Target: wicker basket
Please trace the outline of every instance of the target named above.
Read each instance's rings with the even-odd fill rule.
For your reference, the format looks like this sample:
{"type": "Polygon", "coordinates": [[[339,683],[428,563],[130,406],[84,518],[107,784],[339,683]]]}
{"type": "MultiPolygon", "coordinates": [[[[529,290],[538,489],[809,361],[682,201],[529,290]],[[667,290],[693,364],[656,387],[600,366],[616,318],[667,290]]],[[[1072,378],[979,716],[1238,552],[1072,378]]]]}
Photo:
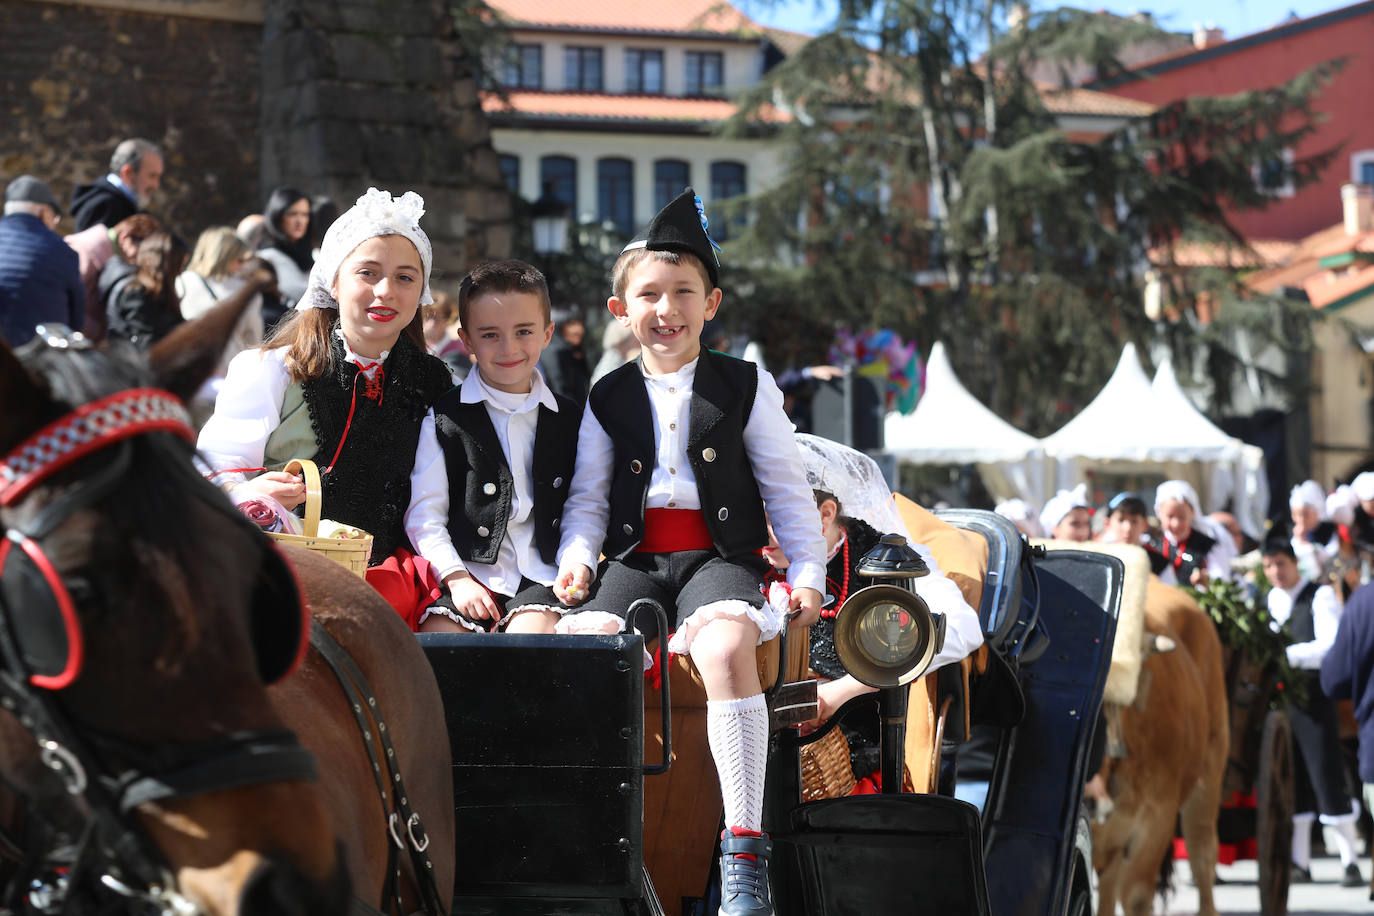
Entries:
{"type": "Polygon", "coordinates": [[[850,747],[840,728],[835,727],[819,740],[801,748],[802,788],[802,802],[810,802],[847,796],[852,792],[856,785],[850,758],[850,747]]]}
{"type": "Polygon", "coordinates": [[[287,473],[300,472],[303,476],[306,489],[305,513],[302,535],[270,532],[268,536],[280,542],[305,548],[319,553],[345,567],[359,577],[365,576],[373,540],[370,534],[361,538],[326,538],[317,536],[321,517],[321,483],[319,471],[314,462],[306,459],[293,459],[282,469],[287,473]]]}

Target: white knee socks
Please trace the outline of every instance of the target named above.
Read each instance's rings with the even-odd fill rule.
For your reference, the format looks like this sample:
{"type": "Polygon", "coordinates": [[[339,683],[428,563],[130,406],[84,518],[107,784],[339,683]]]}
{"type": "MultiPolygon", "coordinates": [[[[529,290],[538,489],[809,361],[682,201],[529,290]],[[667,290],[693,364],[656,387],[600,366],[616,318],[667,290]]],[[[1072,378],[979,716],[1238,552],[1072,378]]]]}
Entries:
{"type": "Polygon", "coordinates": [[[762,826],[762,812],[768,737],[768,713],[764,695],[758,694],[747,698],[717,701],[707,700],[707,717],[708,741],[717,769],[723,797],[725,826],[758,831],[762,826]]]}
{"type": "Polygon", "coordinates": [[[1311,848],[1311,831],[1315,815],[1311,812],[1294,814],[1293,821],[1292,858],[1293,864],[1304,869],[1310,868],[1311,848]]]}
{"type": "Polygon", "coordinates": [[[1347,867],[1356,861],[1356,835],[1355,824],[1353,820],[1346,819],[1334,824],[1324,824],[1334,837],[1342,867],[1347,867]]]}

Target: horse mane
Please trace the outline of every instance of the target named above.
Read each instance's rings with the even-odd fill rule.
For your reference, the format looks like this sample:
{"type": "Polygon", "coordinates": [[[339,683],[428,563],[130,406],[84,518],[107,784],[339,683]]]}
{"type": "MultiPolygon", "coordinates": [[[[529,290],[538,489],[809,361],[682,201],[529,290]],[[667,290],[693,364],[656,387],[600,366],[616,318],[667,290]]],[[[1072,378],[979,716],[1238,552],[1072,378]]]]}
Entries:
{"type": "MultiPolygon", "coordinates": [[[[124,440],[133,453],[125,481],[95,506],[104,518],[95,534],[97,546],[121,545],[134,569],[103,570],[135,583],[139,595],[160,596],[162,600],[138,602],[140,613],[162,613],[164,642],[154,663],[164,671],[176,668],[200,638],[199,609],[221,605],[245,570],[236,569],[226,541],[206,534],[207,507],[223,508],[224,521],[255,534],[254,526],[231,507],[221,492],[202,475],[193,462],[194,447],[172,433],[156,432],[124,440]]],[[[152,385],[151,373],[135,349],[120,342],[87,351],[60,350],[48,347],[24,348],[18,354],[27,371],[46,388],[54,401],[53,419],[90,401],[130,388],[152,385]]],[[[56,481],[77,480],[93,463],[109,460],[100,453],[81,460],[55,477],[56,481]]]]}

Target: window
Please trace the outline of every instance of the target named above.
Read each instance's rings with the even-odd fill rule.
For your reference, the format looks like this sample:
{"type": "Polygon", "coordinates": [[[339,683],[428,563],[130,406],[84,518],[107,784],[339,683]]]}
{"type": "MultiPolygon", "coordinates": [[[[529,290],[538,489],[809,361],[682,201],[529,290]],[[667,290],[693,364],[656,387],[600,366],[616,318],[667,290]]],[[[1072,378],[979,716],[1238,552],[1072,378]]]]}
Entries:
{"type": "Polygon", "coordinates": [[[1351,155],[1351,183],[1369,186],[1374,185],[1374,149],[1365,149],[1351,155]]]}
{"type": "Polygon", "coordinates": [[[503,80],[506,87],[514,89],[542,89],[542,45],[515,45],[509,51],[504,67],[503,80]]]}
{"type": "Polygon", "coordinates": [[[660,210],[690,185],[690,167],[686,161],[666,159],[654,162],[654,203],[655,211],[660,210]]]}
{"type": "MultiPolygon", "coordinates": [[[[711,164],[710,172],[711,190],[711,200],[713,204],[729,198],[742,196],[745,192],[746,167],[740,162],[719,161],[711,164]]],[[[744,222],[742,215],[736,214],[728,220],[720,216],[711,221],[711,235],[718,241],[724,241],[730,237],[732,227],[742,227],[744,222]]]]}
{"type": "Polygon", "coordinates": [[[602,68],[602,49],[597,47],[566,47],[564,54],[565,64],[564,89],[597,92],[603,89],[602,68]]]}
{"type": "Polygon", "coordinates": [[[1295,157],[1290,149],[1283,149],[1280,156],[1272,156],[1259,160],[1252,170],[1252,177],[1261,192],[1274,198],[1290,198],[1295,193],[1292,181],[1292,165],[1295,157]]]}
{"type": "Polygon", "coordinates": [[[545,156],[540,161],[540,174],[541,188],[544,183],[552,183],[553,193],[560,200],[568,205],[573,216],[577,215],[577,169],[575,160],[565,156],[545,156]]]}
{"type": "Polygon", "coordinates": [[[685,91],[687,95],[698,95],[719,94],[723,87],[723,58],[721,52],[699,52],[687,51],[686,56],[686,84],[685,91]]]}
{"type": "Polygon", "coordinates": [[[625,92],[630,93],[659,94],[663,93],[663,51],[657,50],[627,49],[625,61],[626,79],[625,92]]]}
{"type": "Polygon", "coordinates": [[[633,165],[627,158],[605,158],[598,161],[598,221],[612,223],[619,232],[628,237],[634,230],[633,197],[633,165]]]}
{"type": "Polygon", "coordinates": [[[514,194],[518,194],[520,189],[520,161],[518,156],[503,153],[499,158],[499,165],[501,173],[509,190],[514,194]]]}

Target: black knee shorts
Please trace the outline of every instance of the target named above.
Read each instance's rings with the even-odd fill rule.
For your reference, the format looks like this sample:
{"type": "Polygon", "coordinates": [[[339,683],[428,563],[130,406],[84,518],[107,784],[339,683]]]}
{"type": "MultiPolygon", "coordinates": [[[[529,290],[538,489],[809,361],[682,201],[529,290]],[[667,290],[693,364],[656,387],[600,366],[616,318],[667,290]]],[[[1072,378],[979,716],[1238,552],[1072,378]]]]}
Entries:
{"type": "Polygon", "coordinates": [[[601,565],[587,601],[575,609],[579,612],[592,611],[607,612],[624,618],[630,605],[638,598],[651,598],[663,605],[671,630],[701,607],[717,601],[739,600],[760,608],[765,604],[761,586],[769,565],[762,557],[751,554],[727,560],[708,549],[657,554],[633,553],[622,561],[607,561],[601,565]]]}

